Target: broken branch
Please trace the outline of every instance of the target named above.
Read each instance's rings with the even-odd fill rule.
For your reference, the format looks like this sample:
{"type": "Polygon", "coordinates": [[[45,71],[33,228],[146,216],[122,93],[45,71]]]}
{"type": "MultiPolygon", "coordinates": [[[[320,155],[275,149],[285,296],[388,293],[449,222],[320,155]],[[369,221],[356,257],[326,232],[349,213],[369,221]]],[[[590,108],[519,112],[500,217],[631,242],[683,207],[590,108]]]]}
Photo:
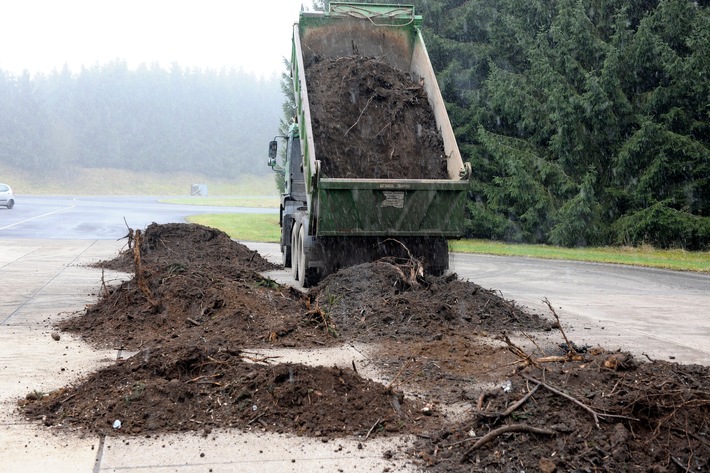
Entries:
{"type": "Polygon", "coordinates": [[[462,462],[474,451],[484,445],[492,441],[501,435],[512,432],[524,432],[542,435],[554,435],[557,433],[551,430],[544,429],[522,424],[510,424],[498,428],[490,432],[482,437],[463,454],[462,462]]]}
{"type": "Polygon", "coordinates": [[[558,316],[555,311],[550,302],[547,298],[544,298],[543,301],[548,307],[552,313],[557,323],[557,327],[560,331],[564,339],[567,346],[567,351],[571,354],[576,356],[577,352],[573,345],[569,341],[563,329],[558,316]]]}

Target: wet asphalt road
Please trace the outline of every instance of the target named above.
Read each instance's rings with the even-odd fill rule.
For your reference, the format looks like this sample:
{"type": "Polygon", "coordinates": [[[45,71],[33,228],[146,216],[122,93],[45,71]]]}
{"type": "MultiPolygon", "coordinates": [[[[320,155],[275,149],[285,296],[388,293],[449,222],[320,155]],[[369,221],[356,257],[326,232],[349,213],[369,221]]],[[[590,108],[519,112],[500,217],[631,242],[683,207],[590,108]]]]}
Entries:
{"type": "Polygon", "coordinates": [[[41,238],[78,240],[95,239],[118,239],[127,234],[126,224],[135,229],[143,229],[151,223],[165,223],[184,222],[185,216],[208,213],[263,213],[269,210],[232,207],[218,207],[183,205],[161,203],[157,197],[115,196],[110,197],[92,196],[75,197],[67,196],[28,196],[16,195],[16,206],[11,211],[0,207],[0,238],[41,238]]]}

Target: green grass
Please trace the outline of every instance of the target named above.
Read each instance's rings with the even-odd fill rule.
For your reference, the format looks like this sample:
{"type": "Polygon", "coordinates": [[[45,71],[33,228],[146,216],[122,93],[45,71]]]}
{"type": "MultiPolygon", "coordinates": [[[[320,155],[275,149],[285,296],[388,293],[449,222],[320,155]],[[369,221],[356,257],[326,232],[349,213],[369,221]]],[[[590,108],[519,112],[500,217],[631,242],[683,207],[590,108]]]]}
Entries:
{"type": "Polygon", "coordinates": [[[456,252],[486,254],[508,256],[522,256],[538,258],[570,260],[605,263],[612,263],[687,271],[710,272],[710,252],[692,252],[681,250],[662,250],[649,247],[603,247],[581,248],[563,248],[545,245],[512,244],[482,240],[460,240],[450,242],[450,250],[456,252]]]}
{"type": "Polygon", "coordinates": [[[219,206],[238,207],[261,208],[279,208],[280,200],[278,197],[265,197],[261,198],[247,197],[186,197],[182,198],[161,199],[160,202],[175,204],[205,206],[219,206]]]}
{"type": "MultiPolygon", "coordinates": [[[[537,258],[623,264],[686,271],[710,272],[710,252],[691,252],[680,250],[661,250],[650,247],[633,248],[629,247],[573,248],[563,248],[545,245],[512,244],[482,240],[456,240],[450,242],[450,249],[454,252],[508,256],[521,256],[537,258]]],[[[277,214],[207,214],[188,218],[190,221],[221,229],[237,240],[246,241],[279,242],[280,232],[277,214]]]]}
{"type": "Polygon", "coordinates": [[[278,214],[205,214],[187,217],[187,220],[192,223],[198,223],[207,226],[220,229],[236,240],[245,241],[267,242],[276,243],[280,241],[280,230],[278,214]]]}

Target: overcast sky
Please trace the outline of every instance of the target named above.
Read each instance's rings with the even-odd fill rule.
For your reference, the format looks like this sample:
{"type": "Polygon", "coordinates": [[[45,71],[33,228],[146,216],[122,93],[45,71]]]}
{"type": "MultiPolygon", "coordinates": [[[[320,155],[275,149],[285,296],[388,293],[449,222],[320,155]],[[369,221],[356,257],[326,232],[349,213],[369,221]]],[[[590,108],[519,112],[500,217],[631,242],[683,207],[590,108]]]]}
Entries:
{"type": "MultiPolygon", "coordinates": [[[[261,76],[283,72],[282,57],[290,57],[291,26],[297,21],[302,0],[11,0],[0,4],[0,69],[18,74],[25,70],[35,73],[61,69],[66,62],[73,71],[79,71],[81,67],[107,63],[116,59],[126,60],[132,69],[141,63],[159,63],[166,68],[174,61],[182,66],[208,68],[237,67],[261,76]]],[[[304,0],[306,7],[311,5],[311,0],[304,0]]]]}

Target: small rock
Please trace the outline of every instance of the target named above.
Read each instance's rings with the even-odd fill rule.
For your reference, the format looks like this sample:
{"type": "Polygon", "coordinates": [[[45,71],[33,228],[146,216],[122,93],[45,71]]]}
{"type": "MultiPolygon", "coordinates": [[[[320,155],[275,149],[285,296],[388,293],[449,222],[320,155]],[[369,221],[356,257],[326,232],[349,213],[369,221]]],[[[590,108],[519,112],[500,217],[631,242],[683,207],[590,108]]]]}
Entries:
{"type": "Polygon", "coordinates": [[[52,331],[51,336],[55,341],[59,341],[61,337],[60,337],[59,333],[55,332],[53,332],[52,331]]]}
{"type": "Polygon", "coordinates": [[[541,458],[539,462],[539,467],[541,472],[544,473],[554,473],[556,470],[556,465],[553,461],[548,458],[541,458]]]}

